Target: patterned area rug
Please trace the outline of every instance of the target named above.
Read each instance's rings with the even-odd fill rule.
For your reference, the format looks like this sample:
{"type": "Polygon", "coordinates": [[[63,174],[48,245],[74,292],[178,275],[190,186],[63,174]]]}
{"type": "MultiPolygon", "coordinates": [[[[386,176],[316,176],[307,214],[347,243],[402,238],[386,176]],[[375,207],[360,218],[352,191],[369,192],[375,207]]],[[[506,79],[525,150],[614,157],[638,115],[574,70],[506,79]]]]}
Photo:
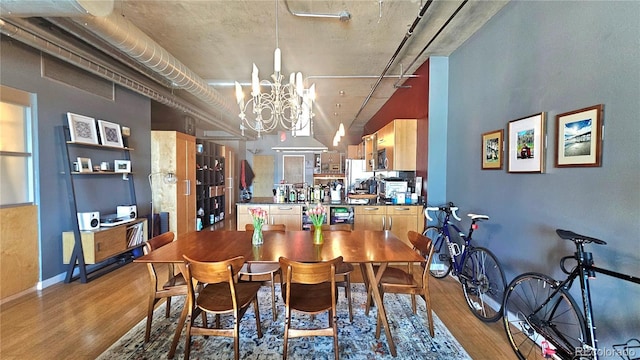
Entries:
{"type": "MultiPolygon", "coordinates": [[[[384,330],[381,331],[380,340],[375,339],[376,311],[373,307],[369,314],[365,315],[365,289],[363,283],[352,284],[353,323],[349,322],[347,302],[341,289],[338,304],[339,354],[341,359],[432,359],[436,360],[471,359],[463,348],[434,313],[435,338],[431,338],[429,334],[424,302],[418,299],[418,314],[414,315],[411,310],[410,295],[385,294],[384,299],[398,356],[394,358],[390,354],[384,330]]],[[[97,358],[101,360],[122,359],[166,359],[183,303],[183,299],[175,298],[172,305],[171,315],[167,320],[164,316],[166,306],[162,305],[155,310],[150,343],[144,344],[145,319],[135,326],[126,334],[97,358]]],[[[284,306],[279,296],[277,321],[272,321],[270,288],[262,286],[259,293],[259,305],[263,337],[257,338],[254,313],[251,306],[241,321],[240,357],[244,359],[281,359],[283,348],[284,316],[284,306]]],[[[289,339],[289,359],[333,359],[333,343],[331,337],[308,337],[289,339]]],[[[192,336],[191,359],[234,359],[232,338],[192,336]]],[[[303,319],[296,321],[295,317],[293,326],[304,326],[312,324],[311,317],[302,315],[303,319]]],[[[184,330],[176,354],[176,360],[184,357],[184,330]]],[[[316,316],[314,322],[327,326],[327,314],[316,316]]],[[[230,327],[231,321],[223,318],[223,326],[230,327]]],[[[279,295],[279,284],[276,288],[279,295]]]]}

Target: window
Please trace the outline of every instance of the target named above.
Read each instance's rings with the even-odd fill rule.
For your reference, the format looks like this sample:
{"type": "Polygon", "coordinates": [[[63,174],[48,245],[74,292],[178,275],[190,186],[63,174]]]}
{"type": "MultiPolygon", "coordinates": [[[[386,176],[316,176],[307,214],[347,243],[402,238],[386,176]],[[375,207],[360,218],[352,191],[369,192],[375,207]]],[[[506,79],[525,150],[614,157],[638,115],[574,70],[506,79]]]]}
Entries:
{"type": "Polygon", "coordinates": [[[1,85],[0,90],[0,138],[0,206],[34,203],[34,179],[32,145],[32,128],[31,95],[25,92],[7,87],[1,85]]]}

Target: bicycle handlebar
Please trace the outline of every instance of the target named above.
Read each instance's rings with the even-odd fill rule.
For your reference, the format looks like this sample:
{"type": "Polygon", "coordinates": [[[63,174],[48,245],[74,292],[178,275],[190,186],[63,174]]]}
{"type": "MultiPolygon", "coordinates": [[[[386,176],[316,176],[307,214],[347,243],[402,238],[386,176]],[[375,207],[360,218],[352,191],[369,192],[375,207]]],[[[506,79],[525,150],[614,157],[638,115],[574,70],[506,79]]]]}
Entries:
{"type": "Polygon", "coordinates": [[[457,214],[458,207],[447,205],[449,206],[437,207],[425,207],[424,213],[426,218],[430,221],[434,220],[429,216],[428,211],[444,211],[452,215],[456,220],[461,221],[461,217],[460,219],[457,214]]]}

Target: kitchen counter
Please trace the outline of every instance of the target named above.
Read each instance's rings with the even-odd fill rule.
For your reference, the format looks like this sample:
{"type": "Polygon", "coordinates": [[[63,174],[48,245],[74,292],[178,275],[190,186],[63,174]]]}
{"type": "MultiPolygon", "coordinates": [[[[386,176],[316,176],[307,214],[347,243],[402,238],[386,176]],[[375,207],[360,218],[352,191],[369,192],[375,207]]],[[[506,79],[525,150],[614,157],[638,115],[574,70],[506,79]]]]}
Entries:
{"type": "MultiPolygon", "coordinates": [[[[304,205],[308,202],[283,202],[285,203],[274,202],[272,197],[256,197],[248,201],[237,202],[237,205],[304,205]]],[[[325,206],[359,206],[376,205],[380,206],[387,205],[391,206],[395,205],[416,206],[423,206],[423,203],[409,204],[394,204],[390,202],[377,202],[364,204],[358,203],[352,203],[347,200],[343,200],[339,202],[322,202],[321,204],[325,206]]],[[[315,204],[318,202],[309,202],[309,204],[315,204]]]]}

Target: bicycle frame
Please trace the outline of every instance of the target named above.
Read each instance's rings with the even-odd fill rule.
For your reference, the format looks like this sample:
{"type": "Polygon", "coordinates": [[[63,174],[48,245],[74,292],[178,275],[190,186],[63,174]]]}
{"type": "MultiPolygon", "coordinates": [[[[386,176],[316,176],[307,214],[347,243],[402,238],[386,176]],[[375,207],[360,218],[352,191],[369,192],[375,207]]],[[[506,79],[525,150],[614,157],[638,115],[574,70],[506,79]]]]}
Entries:
{"type": "MultiPolygon", "coordinates": [[[[576,242],[576,252],[571,256],[566,256],[561,259],[561,267],[562,271],[569,275],[562,281],[556,281],[556,288],[548,297],[532,314],[536,314],[544,308],[562,289],[567,290],[571,288],[575,279],[578,278],[580,286],[583,306],[584,323],[583,324],[587,338],[582,340],[584,345],[582,349],[574,349],[576,352],[575,356],[585,356],[591,359],[598,360],[595,328],[593,318],[593,312],[591,299],[589,282],[590,278],[595,278],[595,274],[599,273],[614,277],[622,280],[640,284],[640,278],[630,275],[624,274],[606,269],[593,266],[593,260],[592,253],[584,251],[584,244],[581,242],[576,242]],[[570,271],[566,270],[564,262],[569,259],[577,260],[577,265],[570,271]]],[[[554,337],[546,339],[559,349],[564,348],[562,344],[555,343],[554,337]]],[[[568,356],[574,356],[574,354],[565,354],[568,356]]]]}
{"type": "MultiPolygon", "coordinates": [[[[464,242],[463,248],[458,255],[454,255],[448,248],[447,250],[451,257],[452,268],[454,275],[458,276],[461,272],[462,265],[464,262],[470,249],[472,249],[471,238],[473,230],[472,225],[467,236],[454,224],[450,222],[450,214],[445,213],[445,217],[443,221],[442,232],[445,237],[443,239],[443,243],[451,240],[450,234],[449,227],[451,227],[457,232],[464,242]]],[[[448,244],[440,244],[440,246],[448,246],[448,244]]]]}

